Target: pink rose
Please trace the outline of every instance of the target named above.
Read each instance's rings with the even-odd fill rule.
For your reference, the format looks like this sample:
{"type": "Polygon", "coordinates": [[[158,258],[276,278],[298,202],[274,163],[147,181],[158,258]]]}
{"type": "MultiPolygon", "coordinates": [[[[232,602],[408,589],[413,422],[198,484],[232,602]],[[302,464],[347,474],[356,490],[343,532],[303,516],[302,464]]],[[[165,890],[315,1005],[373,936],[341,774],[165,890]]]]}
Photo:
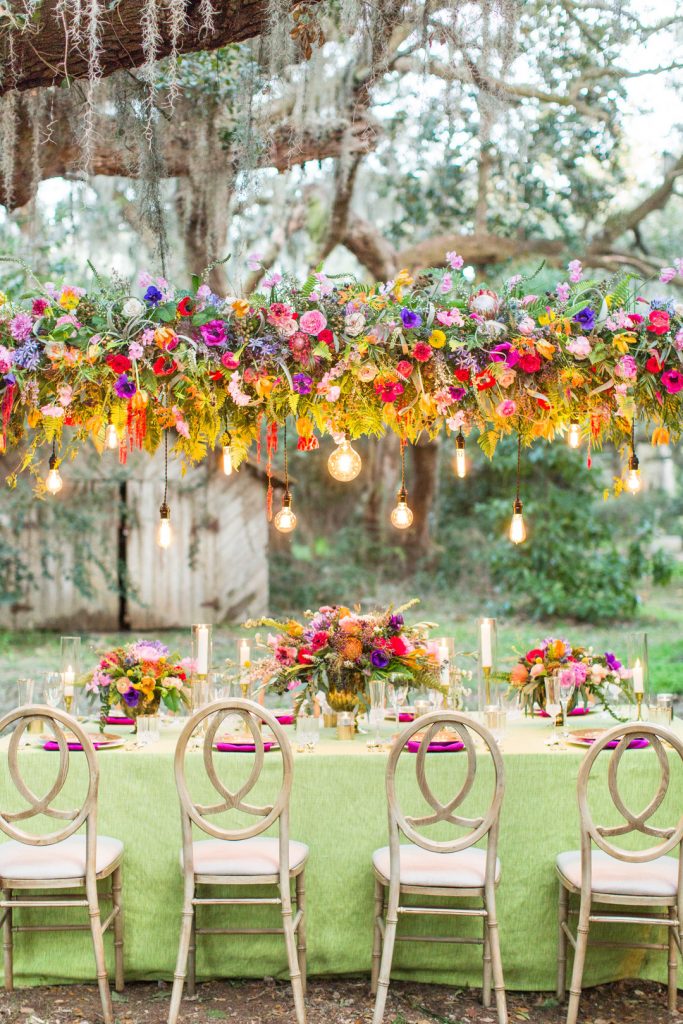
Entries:
{"type": "Polygon", "coordinates": [[[509,399],[501,402],[496,409],[496,415],[503,417],[508,417],[514,415],[517,409],[517,403],[513,400],[509,399]]]}
{"type": "Polygon", "coordinates": [[[464,322],[461,313],[457,308],[446,310],[439,310],[436,314],[437,321],[443,326],[449,327],[452,326],[462,326],[464,322]]]}
{"type": "Polygon", "coordinates": [[[567,344],[567,350],[575,356],[580,359],[586,358],[591,352],[592,348],[588,339],[584,336],[580,336],[575,338],[571,338],[567,344]]]}
{"type": "Polygon", "coordinates": [[[318,310],[311,310],[304,313],[299,320],[300,329],[304,332],[310,335],[316,336],[327,326],[327,321],[324,315],[318,310]]]}

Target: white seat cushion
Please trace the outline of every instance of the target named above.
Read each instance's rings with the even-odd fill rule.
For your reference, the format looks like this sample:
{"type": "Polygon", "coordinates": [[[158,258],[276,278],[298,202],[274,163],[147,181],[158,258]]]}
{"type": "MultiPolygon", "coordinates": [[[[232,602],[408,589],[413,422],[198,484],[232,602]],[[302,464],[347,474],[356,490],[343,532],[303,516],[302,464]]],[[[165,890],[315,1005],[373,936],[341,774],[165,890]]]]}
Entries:
{"type": "MultiPolygon", "coordinates": [[[[428,851],[414,844],[400,846],[400,881],[402,885],[419,886],[465,888],[482,888],[485,882],[486,851],[473,847],[460,852],[450,853],[439,853],[428,851]]],[[[390,869],[390,847],[383,847],[373,852],[373,866],[382,878],[388,882],[390,869]]],[[[496,858],[495,883],[500,880],[500,861],[496,858]]]]}
{"type": "MultiPolygon", "coordinates": [[[[86,849],[86,838],[82,835],[76,835],[55,844],[42,847],[35,847],[13,840],[0,844],[0,878],[9,878],[21,880],[63,879],[80,878],[85,877],[86,849]]],[[[123,853],[123,843],[117,839],[98,835],[96,850],[96,870],[97,874],[107,871],[123,853]]]]}
{"type": "MultiPolygon", "coordinates": [[[[193,858],[195,874],[231,876],[253,876],[278,874],[279,868],[279,839],[259,836],[250,839],[230,841],[218,839],[201,840],[193,842],[193,858]]],[[[303,843],[290,840],[289,845],[290,871],[299,868],[308,858],[309,848],[303,843]]],[[[183,858],[181,849],[181,867],[183,858]]]]}
{"type": "MultiPolygon", "coordinates": [[[[612,895],[666,897],[676,895],[678,880],[678,858],[665,856],[643,863],[632,863],[616,859],[603,851],[593,849],[592,854],[592,892],[612,895]]],[[[576,889],[581,889],[581,853],[577,850],[561,853],[556,860],[558,872],[576,889]]]]}

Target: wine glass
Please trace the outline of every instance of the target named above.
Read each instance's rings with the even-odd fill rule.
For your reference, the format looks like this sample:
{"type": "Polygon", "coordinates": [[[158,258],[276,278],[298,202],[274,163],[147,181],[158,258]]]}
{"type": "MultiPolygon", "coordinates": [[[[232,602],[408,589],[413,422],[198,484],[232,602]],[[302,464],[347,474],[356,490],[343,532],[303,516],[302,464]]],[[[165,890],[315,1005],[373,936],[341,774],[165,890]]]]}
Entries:
{"type": "Polygon", "coordinates": [[[63,699],[64,693],[64,682],[62,673],[58,672],[48,672],[44,674],[43,695],[46,704],[53,708],[57,708],[63,699]]]}
{"type": "Polygon", "coordinates": [[[407,684],[389,683],[387,687],[387,693],[395,714],[395,719],[398,727],[400,720],[401,707],[405,704],[409,688],[407,684]]]}
{"type": "Polygon", "coordinates": [[[560,690],[559,673],[555,673],[546,676],[544,685],[546,702],[545,709],[551,720],[552,726],[550,737],[544,742],[548,745],[555,746],[559,743],[557,735],[556,720],[558,715],[562,709],[560,697],[560,690]]]}
{"type": "Polygon", "coordinates": [[[567,724],[567,716],[568,706],[574,693],[576,686],[576,681],[573,669],[566,668],[558,671],[557,675],[559,678],[559,698],[561,706],[563,718],[563,724],[562,735],[565,740],[569,737],[569,732],[567,724]]]}

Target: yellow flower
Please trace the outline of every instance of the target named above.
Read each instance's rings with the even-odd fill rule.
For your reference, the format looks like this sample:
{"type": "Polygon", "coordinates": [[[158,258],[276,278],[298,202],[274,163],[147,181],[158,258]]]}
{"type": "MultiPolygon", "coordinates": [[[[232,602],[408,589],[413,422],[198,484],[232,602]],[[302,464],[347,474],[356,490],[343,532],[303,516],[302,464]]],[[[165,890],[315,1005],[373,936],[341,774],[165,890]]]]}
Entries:
{"type": "Polygon", "coordinates": [[[72,287],[66,286],[62,290],[59,300],[59,305],[67,311],[71,311],[77,308],[81,299],[72,287]]]}
{"type": "Polygon", "coordinates": [[[557,348],[548,341],[542,339],[536,341],[536,348],[539,354],[545,358],[550,359],[557,348]]]}
{"type": "Polygon", "coordinates": [[[444,332],[438,329],[434,329],[430,335],[429,339],[429,344],[434,348],[438,349],[444,347],[446,340],[446,336],[444,332]]]}
{"type": "Polygon", "coordinates": [[[656,427],[653,432],[651,442],[655,446],[668,444],[670,440],[670,435],[668,429],[662,426],[663,427],[656,427]]]}
{"type": "Polygon", "coordinates": [[[306,417],[299,417],[296,421],[296,428],[299,436],[307,438],[313,434],[314,429],[314,425],[312,421],[306,417]]]}
{"type": "Polygon", "coordinates": [[[250,305],[248,301],[244,299],[237,299],[232,303],[232,307],[235,313],[238,318],[243,318],[249,313],[250,305]]]}
{"type": "Polygon", "coordinates": [[[554,322],[556,318],[555,313],[551,310],[550,310],[538,317],[538,323],[542,326],[546,326],[554,322]]]}
{"type": "Polygon", "coordinates": [[[404,267],[394,279],[393,294],[397,300],[401,298],[405,288],[410,288],[414,282],[414,280],[407,269],[404,267]]]}
{"type": "Polygon", "coordinates": [[[4,305],[8,300],[8,298],[6,294],[2,292],[0,292],[0,307],[4,305]]]}
{"type": "Polygon", "coordinates": [[[153,676],[143,676],[139,685],[135,687],[143,692],[147,698],[151,697],[155,689],[156,681],[153,676]]]}
{"type": "Polygon", "coordinates": [[[621,354],[625,354],[628,352],[629,346],[637,340],[635,335],[630,333],[623,333],[615,335],[613,339],[613,345],[621,354]]]}

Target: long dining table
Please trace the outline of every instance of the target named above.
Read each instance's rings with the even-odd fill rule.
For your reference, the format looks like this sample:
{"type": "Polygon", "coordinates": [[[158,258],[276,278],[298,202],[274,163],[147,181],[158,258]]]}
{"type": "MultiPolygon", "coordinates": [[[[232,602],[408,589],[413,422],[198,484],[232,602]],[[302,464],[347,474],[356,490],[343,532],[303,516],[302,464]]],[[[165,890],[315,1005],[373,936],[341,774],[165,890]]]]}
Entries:
{"type": "MultiPolygon", "coordinates": [[[[370,752],[363,734],[350,741],[337,740],[334,730],[322,730],[315,752],[298,752],[293,726],[284,727],[295,749],[290,835],[310,846],[306,883],[309,975],[334,975],[369,973],[372,942],[373,895],[372,852],[388,843],[385,783],[388,747],[370,752]]],[[[527,717],[509,724],[502,746],[506,780],[498,847],[503,872],[497,896],[505,986],[515,990],[553,990],[556,976],[557,902],[556,854],[579,846],[579,819],[576,795],[577,774],[585,751],[574,745],[547,747],[548,724],[527,717]]],[[[125,969],[127,979],[171,979],[174,969],[181,913],[180,822],[174,775],[174,754],[180,723],[165,726],[158,742],[137,749],[128,734],[122,748],[99,750],[98,833],[122,839],[124,845],[125,969]]],[[[15,980],[17,985],[93,980],[93,965],[89,934],[70,933],[58,942],[53,934],[16,935],[15,980]]],[[[286,977],[286,959],[281,936],[202,937],[198,946],[197,977],[286,977]]],[[[462,986],[481,986],[481,946],[400,942],[394,957],[393,977],[462,986]]],[[[625,977],[665,980],[666,955],[648,950],[597,949],[589,952],[583,984],[590,985],[625,977]]],[[[626,750],[619,767],[622,798],[635,810],[646,806],[658,788],[661,769],[651,749],[626,750]]],[[[456,794],[467,757],[461,753],[428,754],[428,776],[433,790],[443,800],[456,794]]],[[[36,793],[46,792],[55,776],[59,756],[38,746],[21,752],[23,774],[36,793]]],[[[614,824],[607,784],[608,752],[597,760],[589,790],[597,818],[614,824]]],[[[268,752],[253,798],[269,798],[279,785],[282,759],[274,748],[268,752]]],[[[492,765],[483,752],[477,757],[477,779],[465,810],[487,799],[492,783],[492,765]]],[[[677,819],[683,806],[683,783],[672,769],[670,792],[653,822],[677,819]]],[[[404,753],[400,771],[400,789],[407,806],[418,803],[414,756],[404,753]]],[[[210,795],[200,750],[188,753],[188,778],[198,799],[210,795]]],[[[62,796],[66,804],[84,791],[85,757],[72,752],[70,776],[62,796]]],[[[207,908],[203,924],[225,926],[256,912],[252,908],[207,908]]],[[[251,754],[215,753],[215,764],[231,777],[246,774],[251,754]]],[[[7,770],[0,771],[0,807],[18,806],[7,770]]],[[[620,926],[619,935],[652,942],[643,926],[620,926]]],[[[591,728],[614,725],[607,716],[590,715],[591,728]]],[[[675,720],[671,728],[683,737],[683,723],[675,720]]],[[[475,921],[464,921],[459,927],[475,927],[475,921]]],[[[572,731],[586,726],[572,721],[572,731]]],[[[6,758],[6,738],[0,752],[6,758]]]]}

